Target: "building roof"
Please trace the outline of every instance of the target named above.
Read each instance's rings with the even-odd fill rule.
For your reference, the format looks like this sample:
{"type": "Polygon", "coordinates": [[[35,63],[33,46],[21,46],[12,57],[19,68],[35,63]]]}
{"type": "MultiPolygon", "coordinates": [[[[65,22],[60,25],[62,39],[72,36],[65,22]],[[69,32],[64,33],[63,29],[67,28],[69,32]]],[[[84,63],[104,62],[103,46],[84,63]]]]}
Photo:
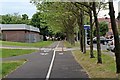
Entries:
{"type": "Polygon", "coordinates": [[[40,32],[39,29],[30,25],[22,24],[0,24],[0,29],[3,30],[27,30],[36,32],[40,32]]]}
{"type": "Polygon", "coordinates": [[[111,22],[110,19],[111,18],[98,18],[99,23],[100,22],[104,21],[107,22],[111,22]]]}

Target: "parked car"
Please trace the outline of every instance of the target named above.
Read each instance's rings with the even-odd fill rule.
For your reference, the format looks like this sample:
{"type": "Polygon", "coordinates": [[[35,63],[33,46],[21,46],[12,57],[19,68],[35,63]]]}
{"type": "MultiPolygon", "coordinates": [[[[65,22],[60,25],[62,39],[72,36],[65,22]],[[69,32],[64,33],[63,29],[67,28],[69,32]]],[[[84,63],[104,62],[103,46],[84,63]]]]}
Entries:
{"type": "MultiPolygon", "coordinates": [[[[112,41],[107,44],[107,48],[106,49],[110,51],[115,52],[115,48],[114,39],[113,37],[112,41]]],[[[120,41],[120,37],[119,35],[119,39],[120,41]]]]}
{"type": "Polygon", "coordinates": [[[115,52],[115,50],[114,39],[112,41],[108,43],[106,49],[110,51],[115,52]]]}
{"type": "MultiPolygon", "coordinates": [[[[101,36],[100,39],[100,44],[101,42],[104,46],[105,45],[110,41],[112,41],[112,39],[106,39],[105,37],[101,36]]],[[[97,43],[97,37],[94,37],[93,39],[93,43],[97,43]]],[[[90,39],[88,39],[87,42],[88,45],[90,45],[90,39]]]]}

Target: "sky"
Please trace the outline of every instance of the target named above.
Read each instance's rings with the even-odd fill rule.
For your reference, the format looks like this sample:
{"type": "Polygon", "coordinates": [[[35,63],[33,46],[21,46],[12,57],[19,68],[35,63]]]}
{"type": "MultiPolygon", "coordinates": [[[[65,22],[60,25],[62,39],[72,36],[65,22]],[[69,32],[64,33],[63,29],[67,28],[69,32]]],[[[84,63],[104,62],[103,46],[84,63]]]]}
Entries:
{"type": "MultiPolygon", "coordinates": [[[[120,12],[120,0],[114,0],[113,5],[114,3],[115,16],[116,18],[118,16],[118,12],[120,12]],[[119,4],[119,5],[118,6],[118,4],[119,4]]],[[[111,17],[108,15],[109,11],[110,10],[103,10],[99,12],[98,17],[101,17],[99,18],[104,17],[105,14],[107,18],[108,17],[111,17]]]]}
{"type": "MultiPolygon", "coordinates": [[[[19,13],[20,15],[23,14],[27,14],[29,17],[30,19],[35,12],[36,14],[37,9],[36,9],[35,5],[31,4],[30,1],[31,0],[0,0],[0,15],[8,14],[19,13]]],[[[119,9],[119,10],[120,12],[120,8],[118,8],[118,3],[118,1],[120,6],[120,1],[119,3],[120,0],[114,0],[114,5],[116,18],[118,14],[118,9],[119,9]]],[[[105,11],[100,11],[98,15],[98,17],[104,17],[105,13],[107,16],[108,17],[109,17],[108,12],[109,14],[109,10],[103,10],[105,11]]]]}
{"type": "Polygon", "coordinates": [[[35,12],[36,14],[36,10],[37,11],[35,6],[29,2],[31,1],[29,0],[0,0],[0,6],[1,4],[0,8],[1,10],[0,11],[0,15],[9,14],[19,13],[20,15],[23,14],[27,14],[29,17],[30,19],[35,12]]]}

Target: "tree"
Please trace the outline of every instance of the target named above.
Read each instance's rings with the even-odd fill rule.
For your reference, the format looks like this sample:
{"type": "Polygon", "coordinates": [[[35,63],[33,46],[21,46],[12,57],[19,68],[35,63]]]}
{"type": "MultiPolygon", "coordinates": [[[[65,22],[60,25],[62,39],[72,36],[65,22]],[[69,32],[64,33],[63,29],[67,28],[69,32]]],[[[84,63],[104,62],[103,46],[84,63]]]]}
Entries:
{"type": "MultiPolygon", "coordinates": [[[[90,5],[87,3],[78,3],[93,11],[94,16],[94,20],[97,32],[97,49],[98,57],[97,55],[98,59],[98,62],[96,62],[101,64],[102,63],[101,52],[100,39],[100,35],[99,24],[98,26],[99,22],[98,24],[97,14],[98,14],[96,10],[96,7],[98,7],[98,13],[101,8],[101,5],[104,3],[99,2],[101,3],[93,2],[92,1],[92,5],[90,5]]],[[[92,47],[91,46],[91,48],[92,48],[92,47]]]]}
{"type": "MultiPolygon", "coordinates": [[[[90,58],[95,58],[94,54],[93,53],[93,22],[92,17],[92,13],[91,9],[87,9],[89,10],[90,24],[90,58]]],[[[92,3],[88,4],[91,6],[92,6],[92,3]]]]}
{"type": "Polygon", "coordinates": [[[40,13],[39,17],[40,16],[47,24],[46,24],[48,27],[49,28],[53,31],[55,32],[53,33],[60,32],[64,32],[66,35],[68,41],[73,45],[75,45],[74,30],[75,25],[76,27],[76,17],[70,12],[72,11],[69,11],[72,7],[71,8],[70,3],[54,2],[48,3],[50,2],[44,2],[40,4],[39,5],[39,0],[33,0],[33,1],[37,7],[40,13]]]}
{"type": "MultiPolygon", "coordinates": [[[[3,24],[29,24],[30,20],[27,18],[25,20],[21,17],[22,16],[17,13],[13,13],[15,14],[11,14],[1,15],[1,19],[2,18],[0,22],[3,24]]],[[[25,15],[27,16],[27,14],[25,15]]]]}
{"type": "MultiPolygon", "coordinates": [[[[94,16],[94,20],[97,32],[97,48],[98,58],[98,62],[96,63],[102,63],[101,52],[100,39],[100,31],[98,25],[99,27],[98,23],[99,24],[98,22],[97,15],[100,10],[100,9],[104,8],[105,4],[104,6],[105,3],[99,2],[92,2],[92,6],[90,5],[88,4],[90,3],[81,3],[83,2],[79,3],[77,3],[86,7],[86,8],[91,10],[92,11],[93,11],[94,16]],[[98,13],[97,11],[96,7],[97,9],[98,7],[98,13]],[[103,5],[103,6],[102,7],[102,5],[103,5]]],[[[92,41],[92,37],[90,40],[92,41]]],[[[95,0],[93,0],[93,1],[94,1],[95,0]]],[[[85,9],[85,11],[86,11],[86,10],[85,9]]],[[[91,46],[91,48],[92,48],[92,47],[91,46]]],[[[91,51],[92,51],[92,50],[91,49],[91,51]]]]}
{"type": "MultiPolygon", "coordinates": [[[[100,32],[100,36],[105,36],[108,31],[108,24],[105,22],[100,22],[99,24],[100,32]]],[[[98,36],[96,34],[97,32],[95,27],[94,32],[94,36],[98,36]]]]}
{"type": "Polygon", "coordinates": [[[23,14],[22,17],[23,20],[28,20],[28,15],[27,14],[23,14]]]}
{"type": "Polygon", "coordinates": [[[74,14],[77,19],[77,24],[79,27],[79,36],[80,48],[81,52],[86,53],[86,49],[85,38],[85,34],[84,25],[85,21],[84,23],[85,17],[84,13],[86,13],[84,11],[85,9],[83,5],[81,5],[77,2],[75,3],[70,4],[74,6],[71,7],[73,7],[70,11],[74,14]]]}
{"type": "Polygon", "coordinates": [[[115,17],[115,13],[113,4],[113,0],[109,0],[109,12],[110,10],[109,14],[111,19],[111,24],[114,36],[115,46],[115,51],[116,65],[116,73],[118,73],[120,79],[120,43],[119,36],[116,23],[115,17]]]}
{"type": "Polygon", "coordinates": [[[52,31],[49,30],[47,24],[46,26],[46,22],[42,20],[41,16],[40,18],[40,13],[38,12],[34,14],[31,19],[31,23],[29,23],[35,27],[39,28],[41,36],[42,34],[43,36],[43,40],[46,41],[46,39],[47,41],[46,36],[51,36],[52,35],[52,31]]]}
{"type": "Polygon", "coordinates": [[[98,57],[97,55],[98,59],[97,57],[98,61],[97,63],[103,64],[102,63],[101,52],[100,39],[100,33],[99,24],[96,11],[96,2],[93,2],[93,7],[92,5],[94,17],[95,23],[97,34],[97,49],[98,57]]]}
{"type": "Polygon", "coordinates": [[[41,24],[40,20],[41,20],[39,16],[40,14],[41,13],[36,13],[32,16],[31,21],[31,25],[32,25],[36,27],[40,28],[40,22],[41,24]]]}
{"type": "Polygon", "coordinates": [[[108,24],[105,22],[101,22],[99,23],[100,31],[100,36],[105,36],[108,31],[108,24]]]}

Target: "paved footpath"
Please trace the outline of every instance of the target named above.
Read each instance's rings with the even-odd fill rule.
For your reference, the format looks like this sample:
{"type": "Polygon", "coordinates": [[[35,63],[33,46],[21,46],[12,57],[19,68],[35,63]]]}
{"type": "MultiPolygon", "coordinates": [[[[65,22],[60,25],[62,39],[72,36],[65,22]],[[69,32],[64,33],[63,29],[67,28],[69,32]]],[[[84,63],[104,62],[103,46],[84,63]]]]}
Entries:
{"type": "Polygon", "coordinates": [[[80,80],[84,78],[85,80],[88,79],[88,75],[87,74],[84,70],[76,61],[73,56],[71,51],[66,51],[62,50],[63,44],[62,46],[62,42],[56,42],[52,44],[49,48],[49,49],[40,50],[39,52],[34,52],[36,53],[29,54],[13,57],[8,58],[4,58],[3,61],[11,60],[15,60],[26,59],[28,60],[25,64],[20,67],[19,68],[8,75],[6,76],[5,80],[60,80],[58,79],[63,80],[80,80]]]}

